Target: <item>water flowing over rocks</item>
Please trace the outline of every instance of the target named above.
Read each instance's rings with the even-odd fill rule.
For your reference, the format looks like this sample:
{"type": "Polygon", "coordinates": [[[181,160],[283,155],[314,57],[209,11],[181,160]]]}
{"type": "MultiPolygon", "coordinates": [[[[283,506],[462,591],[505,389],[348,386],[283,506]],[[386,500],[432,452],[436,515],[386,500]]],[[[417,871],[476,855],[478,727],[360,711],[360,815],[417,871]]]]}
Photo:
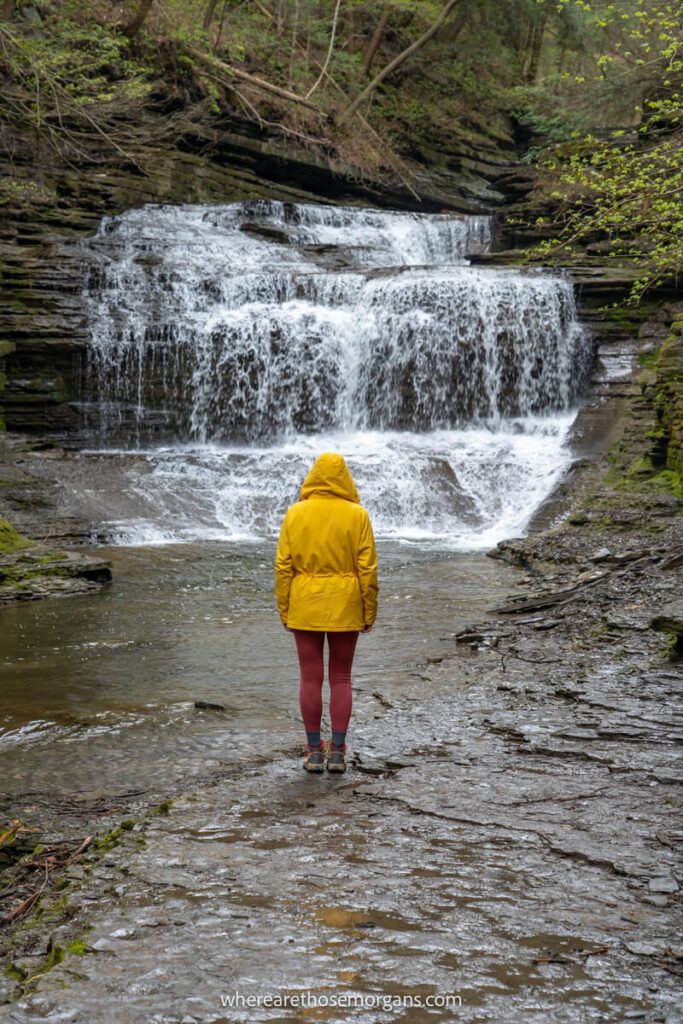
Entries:
{"type": "Polygon", "coordinates": [[[444,538],[481,547],[522,526],[570,461],[563,443],[589,374],[593,343],[577,317],[571,282],[558,274],[473,268],[467,258],[491,247],[491,220],[482,216],[427,215],[276,202],[254,201],[220,206],[146,207],[104,220],[95,236],[76,245],[83,266],[82,300],[88,339],[81,413],[91,443],[94,475],[126,474],[107,501],[109,537],[120,542],[186,540],[195,537],[235,538],[271,536],[292,494],[288,482],[319,449],[338,447],[350,460],[381,535],[444,538]]]}
{"type": "Polygon", "coordinates": [[[567,409],[581,391],[593,351],[576,319],[570,283],[551,276],[475,270],[463,265],[468,254],[484,250],[491,244],[488,218],[427,216],[272,203],[253,203],[226,207],[142,209],[104,222],[92,244],[92,268],[86,277],[85,302],[90,325],[92,401],[102,412],[102,429],[110,438],[123,419],[124,436],[133,429],[142,440],[162,431],[165,416],[172,436],[198,440],[245,440],[332,429],[437,429],[567,409]],[[325,269],[325,259],[310,261],[310,248],[342,254],[348,267],[343,271],[325,269]]]}

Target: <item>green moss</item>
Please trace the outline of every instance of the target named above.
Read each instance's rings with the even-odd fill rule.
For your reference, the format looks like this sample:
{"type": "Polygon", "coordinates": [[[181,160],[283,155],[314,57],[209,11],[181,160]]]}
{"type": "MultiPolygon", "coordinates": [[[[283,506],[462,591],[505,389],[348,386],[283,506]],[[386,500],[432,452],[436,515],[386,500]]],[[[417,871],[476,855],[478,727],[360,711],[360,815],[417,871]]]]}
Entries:
{"type": "Polygon", "coordinates": [[[24,987],[28,986],[39,978],[46,974],[63,961],[65,953],[64,949],[53,943],[50,948],[46,958],[38,971],[24,980],[24,987]]]}
{"type": "Polygon", "coordinates": [[[95,839],[93,844],[94,848],[102,852],[106,852],[111,850],[117,846],[125,830],[119,826],[100,836],[95,839]]]}
{"type": "Polygon", "coordinates": [[[152,812],[153,814],[162,815],[167,815],[169,812],[173,802],[171,799],[168,799],[159,804],[152,812]]]}
{"type": "Polygon", "coordinates": [[[638,356],[638,362],[641,367],[653,370],[656,369],[659,352],[657,350],[652,352],[640,353],[638,356]]]}
{"type": "Polygon", "coordinates": [[[0,517],[0,554],[9,553],[31,546],[31,542],[16,531],[6,519],[0,517]]]}
{"type": "Polygon", "coordinates": [[[42,900],[37,901],[32,918],[35,923],[60,918],[66,910],[68,906],[68,896],[64,893],[52,899],[42,900]]]}
{"type": "MultiPolygon", "coordinates": [[[[640,493],[669,493],[683,501],[683,488],[679,474],[671,469],[663,469],[658,471],[650,456],[640,456],[620,472],[615,466],[611,474],[611,480],[616,490],[640,493]]],[[[661,436],[654,430],[647,435],[660,440],[661,436]]]]}
{"type": "Polygon", "coordinates": [[[78,938],[69,942],[66,949],[69,954],[79,956],[83,956],[91,952],[83,939],[78,938]]]}
{"type": "Polygon", "coordinates": [[[602,310],[603,316],[608,320],[633,333],[638,330],[642,321],[642,315],[636,314],[632,308],[628,309],[621,307],[609,307],[602,310]]]}
{"type": "Polygon", "coordinates": [[[634,460],[629,466],[621,482],[623,485],[635,481],[640,477],[647,477],[653,473],[653,466],[650,457],[646,456],[642,456],[634,460]]]}
{"type": "Polygon", "coordinates": [[[26,979],[26,972],[11,960],[5,965],[5,972],[7,976],[13,980],[23,984],[26,979]]]}
{"type": "Polygon", "coordinates": [[[672,493],[678,498],[683,500],[683,486],[680,478],[678,474],[672,470],[666,469],[658,473],[647,481],[648,488],[656,491],[672,493]]]}

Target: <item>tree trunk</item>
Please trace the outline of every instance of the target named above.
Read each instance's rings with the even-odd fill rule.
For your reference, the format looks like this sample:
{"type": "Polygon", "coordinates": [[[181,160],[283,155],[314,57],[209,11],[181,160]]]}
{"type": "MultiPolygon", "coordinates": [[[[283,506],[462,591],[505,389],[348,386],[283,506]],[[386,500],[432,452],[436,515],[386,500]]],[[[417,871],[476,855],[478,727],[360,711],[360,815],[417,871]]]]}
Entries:
{"type": "Polygon", "coordinates": [[[123,32],[130,40],[141,30],[150,11],[153,4],[154,0],[140,0],[137,13],[128,24],[123,26],[123,32]]]}
{"type": "Polygon", "coordinates": [[[214,52],[216,53],[220,52],[222,46],[224,29],[226,21],[226,17],[228,12],[228,0],[223,0],[223,4],[221,10],[218,32],[214,46],[214,52]]]}
{"type": "Polygon", "coordinates": [[[369,74],[370,69],[380,45],[389,19],[391,9],[387,6],[383,10],[372,37],[367,46],[362,59],[362,67],[365,75],[369,74]]]}
{"type": "MultiPolygon", "coordinates": [[[[451,11],[462,0],[447,0],[439,16],[429,29],[382,69],[349,106],[343,116],[347,117],[355,113],[367,97],[397,68],[429,41],[436,33],[451,11]]],[[[461,22],[464,24],[464,17],[461,22]]]]}
{"type": "Polygon", "coordinates": [[[547,16],[545,9],[540,15],[534,27],[531,41],[530,52],[526,69],[525,80],[528,84],[534,84],[536,80],[542,48],[547,16]]]}
{"type": "Polygon", "coordinates": [[[298,30],[299,18],[299,0],[294,0],[294,16],[292,26],[292,37],[289,64],[288,79],[290,90],[293,89],[293,82],[298,30]]]}
{"type": "Polygon", "coordinates": [[[203,21],[203,28],[205,32],[209,30],[212,21],[217,7],[218,0],[208,0],[203,21]]]}

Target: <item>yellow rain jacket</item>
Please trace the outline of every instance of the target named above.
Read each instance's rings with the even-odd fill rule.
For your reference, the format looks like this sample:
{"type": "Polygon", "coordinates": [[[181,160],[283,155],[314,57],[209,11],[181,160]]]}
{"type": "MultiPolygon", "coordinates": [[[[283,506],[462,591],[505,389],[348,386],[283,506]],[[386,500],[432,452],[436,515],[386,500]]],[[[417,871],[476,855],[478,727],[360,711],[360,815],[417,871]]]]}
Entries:
{"type": "Polygon", "coordinates": [[[377,608],[377,556],[373,533],[368,513],[361,505],[358,491],[344,458],[338,453],[324,453],[316,461],[301,487],[301,500],[289,507],[281,528],[275,563],[275,591],[279,613],[284,625],[291,629],[322,631],[356,631],[375,623],[377,608]]]}

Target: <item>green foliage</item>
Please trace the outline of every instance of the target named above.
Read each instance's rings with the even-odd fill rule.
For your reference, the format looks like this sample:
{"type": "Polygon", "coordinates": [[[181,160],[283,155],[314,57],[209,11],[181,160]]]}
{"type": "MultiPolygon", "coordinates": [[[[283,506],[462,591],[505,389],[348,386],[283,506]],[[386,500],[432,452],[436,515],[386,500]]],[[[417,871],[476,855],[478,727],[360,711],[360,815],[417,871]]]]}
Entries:
{"type": "MultiPolygon", "coordinates": [[[[557,204],[561,233],[554,240],[541,243],[531,254],[539,259],[572,258],[588,241],[605,239],[611,257],[637,265],[642,273],[632,288],[630,302],[637,303],[649,288],[675,280],[683,268],[683,211],[680,200],[683,190],[683,64],[680,35],[683,18],[683,2],[658,2],[654,0],[631,0],[627,3],[601,5],[593,12],[589,0],[557,0],[562,10],[572,6],[588,13],[603,36],[604,49],[597,61],[596,82],[614,78],[627,91],[635,85],[644,99],[633,107],[633,127],[585,133],[567,143],[548,149],[540,161],[546,195],[557,204]]],[[[580,78],[584,91],[590,96],[596,84],[580,78]]]]}
{"type": "Polygon", "coordinates": [[[3,177],[0,181],[0,209],[4,206],[11,206],[29,208],[39,205],[49,205],[54,203],[55,195],[48,187],[34,180],[3,177]]]}
{"type": "Polygon", "coordinates": [[[520,125],[527,129],[533,139],[539,140],[530,144],[522,156],[522,162],[530,164],[535,163],[543,156],[546,148],[575,138],[588,127],[585,115],[573,106],[560,102],[559,76],[553,74],[539,86],[516,86],[507,91],[507,101],[510,111],[520,125]]]}
{"type": "Polygon", "coordinates": [[[22,35],[8,25],[0,25],[0,69],[16,84],[23,85],[33,93],[32,101],[27,111],[34,125],[39,126],[54,113],[60,98],[78,107],[87,107],[139,98],[146,93],[148,73],[144,66],[126,55],[126,38],[114,28],[96,23],[85,26],[62,20],[48,21],[44,32],[36,36],[22,35]]]}

